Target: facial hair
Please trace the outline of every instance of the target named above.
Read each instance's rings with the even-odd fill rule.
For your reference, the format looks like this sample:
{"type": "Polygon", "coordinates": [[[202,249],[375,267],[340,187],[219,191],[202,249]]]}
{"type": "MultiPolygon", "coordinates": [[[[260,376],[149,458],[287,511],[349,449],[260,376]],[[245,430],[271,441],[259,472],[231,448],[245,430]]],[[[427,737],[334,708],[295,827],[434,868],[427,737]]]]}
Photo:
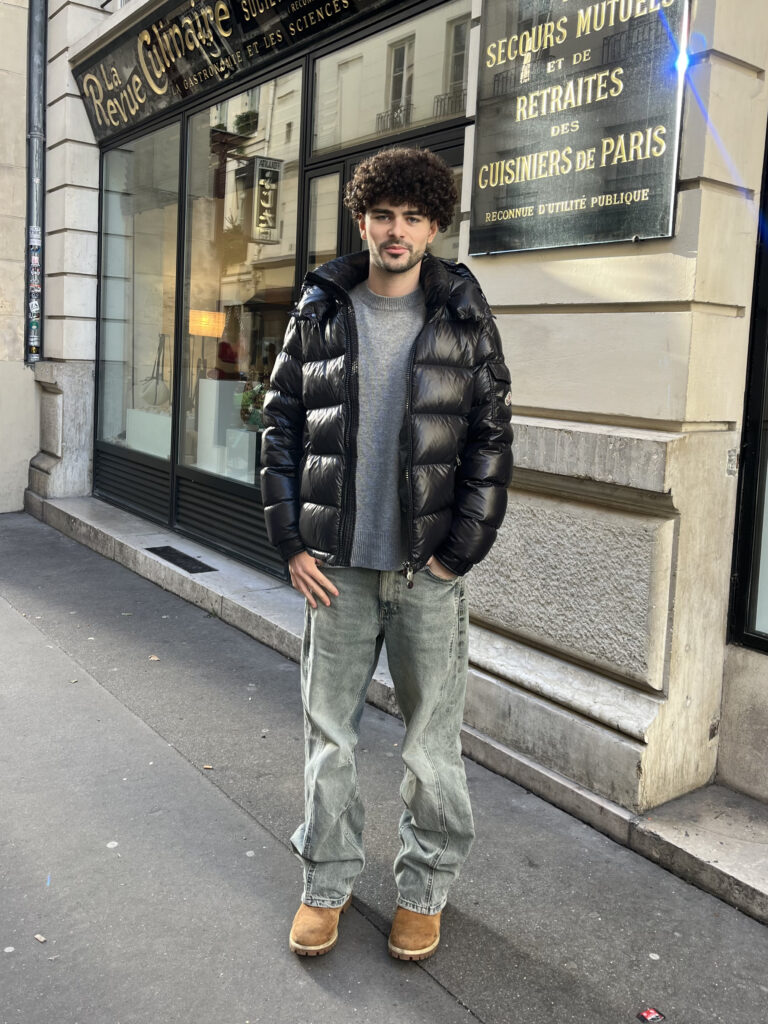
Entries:
{"type": "MultiPolygon", "coordinates": [[[[407,250],[409,254],[403,261],[400,257],[395,263],[385,262],[387,246],[386,244],[376,248],[369,246],[371,261],[380,269],[389,273],[401,273],[406,272],[421,262],[426,250],[415,251],[411,245],[404,243],[387,243],[407,250]]],[[[395,260],[395,257],[389,257],[390,260],[395,260]]]]}

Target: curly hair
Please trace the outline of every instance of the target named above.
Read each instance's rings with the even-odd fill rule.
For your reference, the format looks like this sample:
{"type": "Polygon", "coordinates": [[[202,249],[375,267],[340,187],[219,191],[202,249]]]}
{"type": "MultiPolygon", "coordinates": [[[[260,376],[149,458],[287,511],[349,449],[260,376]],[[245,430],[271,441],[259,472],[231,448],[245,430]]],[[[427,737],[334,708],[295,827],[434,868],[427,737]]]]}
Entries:
{"type": "Polygon", "coordinates": [[[365,159],[357,166],[351,180],[346,184],[344,202],[354,217],[362,215],[382,200],[388,200],[395,205],[411,204],[432,221],[436,221],[440,231],[446,231],[452,222],[454,209],[458,198],[453,172],[443,159],[428,149],[391,147],[365,159]]]}

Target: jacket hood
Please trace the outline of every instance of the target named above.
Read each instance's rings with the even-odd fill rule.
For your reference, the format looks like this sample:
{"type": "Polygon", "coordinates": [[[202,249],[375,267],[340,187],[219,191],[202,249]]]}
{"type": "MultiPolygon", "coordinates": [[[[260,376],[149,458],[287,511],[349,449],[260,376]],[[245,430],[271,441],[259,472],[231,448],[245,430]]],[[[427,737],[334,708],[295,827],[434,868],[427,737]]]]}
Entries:
{"type": "MultiPolygon", "coordinates": [[[[481,321],[491,317],[491,311],[476,278],[466,266],[450,262],[426,253],[421,263],[420,284],[424,292],[428,320],[439,310],[445,307],[456,319],[481,321]]],[[[333,292],[344,301],[348,301],[350,291],[369,277],[369,252],[362,251],[343,256],[324,264],[306,275],[297,309],[301,316],[322,316],[333,292]]]]}

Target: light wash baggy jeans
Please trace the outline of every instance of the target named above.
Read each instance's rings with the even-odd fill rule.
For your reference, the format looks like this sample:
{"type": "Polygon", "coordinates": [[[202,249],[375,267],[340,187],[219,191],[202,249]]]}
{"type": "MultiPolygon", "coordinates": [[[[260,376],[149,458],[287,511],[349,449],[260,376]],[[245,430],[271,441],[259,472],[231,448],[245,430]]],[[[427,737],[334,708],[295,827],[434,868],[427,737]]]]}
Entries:
{"type": "Polygon", "coordinates": [[[425,568],[414,576],[412,590],[399,572],[353,568],[333,569],[323,566],[323,572],[338,586],[339,596],[313,610],[307,603],[301,665],[305,731],[305,820],[290,840],[304,867],[304,904],[333,908],[343,905],[364,865],[363,835],[364,811],[358,787],[355,752],[365,696],[384,642],[398,703],[407,727],[402,752],[406,772],[400,790],[405,806],[399,825],[401,845],[394,868],[400,907],[432,915],[444,907],[450,884],[458,874],[473,842],[474,828],[460,744],[468,660],[468,617],[464,580],[443,581],[425,568]]]}

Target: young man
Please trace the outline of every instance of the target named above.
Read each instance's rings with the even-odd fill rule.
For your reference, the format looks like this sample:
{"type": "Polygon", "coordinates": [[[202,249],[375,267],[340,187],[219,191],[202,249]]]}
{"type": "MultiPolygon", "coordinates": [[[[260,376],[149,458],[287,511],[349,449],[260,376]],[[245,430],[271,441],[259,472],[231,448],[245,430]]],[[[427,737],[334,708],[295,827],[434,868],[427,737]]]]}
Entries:
{"type": "Polygon", "coordinates": [[[466,268],[431,257],[426,247],[451,221],[457,197],[452,171],[440,158],[426,150],[388,149],[360,163],[346,189],[345,203],[355,217],[369,250],[336,259],[308,274],[274,369],[264,411],[262,490],[268,534],[289,564],[292,585],[307,598],[301,669],[305,725],[305,820],[291,839],[304,868],[304,892],[290,935],[290,949],[301,955],[322,955],[336,945],[339,915],[349,905],[353,883],[364,866],[363,817],[354,757],[365,697],[383,642],[404,722],[401,847],[394,865],[398,902],[388,947],[395,958],[420,961],[436,951],[447,892],[468,854],[475,833],[459,743],[467,675],[467,606],[463,576],[489,552],[503,518],[511,469],[510,379],[490,310],[476,280],[466,268]]]}

